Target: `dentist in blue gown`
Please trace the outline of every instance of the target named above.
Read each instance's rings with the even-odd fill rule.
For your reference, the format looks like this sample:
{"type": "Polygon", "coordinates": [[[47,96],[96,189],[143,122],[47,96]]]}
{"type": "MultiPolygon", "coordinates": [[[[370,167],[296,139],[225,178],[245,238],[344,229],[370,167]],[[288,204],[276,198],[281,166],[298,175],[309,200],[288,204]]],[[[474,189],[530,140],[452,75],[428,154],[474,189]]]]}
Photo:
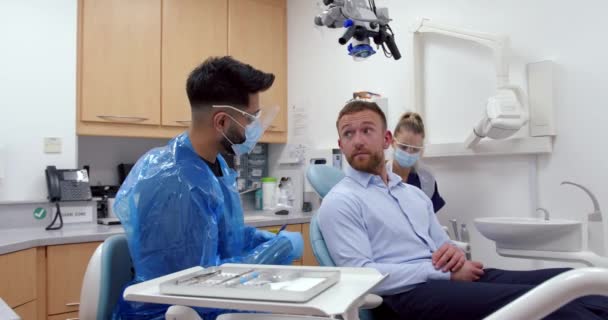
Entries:
{"type": "MultiPolygon", "coordinates": [[[[187,80],[186,89],[192,111],[192,124],[189,130],[171,140],[166,146],[152,149],[140,158],[119,190],[114,208],[124,227],[135,271],[135,278],[131,284],[148,280],[195,266],[215,266],[225,263],[288,264],[302,255],[303,243],[301,234],[283,231],[277,235],[244,225],[243,211],[236,185],[237,173],[227,166],[222,154],[241,156],[251,151],[276,114],[277,109],[260,107],[259,93],[270,88],[274,80],[273,74],[263,72],[230,57],[208,58],[192,71],[187,80]]],[[[163,319],[168,306],[125,301],[121,298],[114,310],[114,319],[163,319]]],[[[214,319],[223,310],[195,309],[205,320],[214,319]]]]}

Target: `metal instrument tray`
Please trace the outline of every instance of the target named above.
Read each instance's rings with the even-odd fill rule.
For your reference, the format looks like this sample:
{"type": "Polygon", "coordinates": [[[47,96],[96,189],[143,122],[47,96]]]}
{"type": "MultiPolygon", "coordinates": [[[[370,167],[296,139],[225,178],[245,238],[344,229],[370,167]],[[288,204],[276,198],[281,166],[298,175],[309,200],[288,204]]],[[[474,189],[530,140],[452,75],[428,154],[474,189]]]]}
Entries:
{"type": "Polygon", "coordinates": [[[185,296],[196,296],[214,298],[223,298],[289,302],[306,302],[333,285],[340,280],[340,271],[319,271],[312,269],[301,268],[295,269],[283,268],[279,266],[271,268],[240,267],[234,266],[220,266],[206,268],[159,284],[160,293],[185,296]]]}

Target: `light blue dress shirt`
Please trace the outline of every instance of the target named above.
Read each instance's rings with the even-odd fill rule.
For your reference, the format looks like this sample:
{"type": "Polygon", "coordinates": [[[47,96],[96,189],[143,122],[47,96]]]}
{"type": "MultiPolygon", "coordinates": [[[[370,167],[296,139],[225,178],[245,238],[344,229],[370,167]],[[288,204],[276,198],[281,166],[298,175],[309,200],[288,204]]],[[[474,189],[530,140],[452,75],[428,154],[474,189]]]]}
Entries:
{"type": "Polygon", "coordinates": [[[411,290],[417,285],[431,279],[442,280],[449,280],[451,274],[434,268],[432,264],[432,253],[450,240],[439,223],[434,212],[432,202],[420,189],[402,182],[400,176],[388,171],[388,187],[379,176],[362,172],[346,166],[346,177],[333,188],[323,200],[318,215],[319,225],[332,259],[339,266],[376,268],[380,273],[390,275],[373,292],[382,295],[391,295],[411,290]]]}

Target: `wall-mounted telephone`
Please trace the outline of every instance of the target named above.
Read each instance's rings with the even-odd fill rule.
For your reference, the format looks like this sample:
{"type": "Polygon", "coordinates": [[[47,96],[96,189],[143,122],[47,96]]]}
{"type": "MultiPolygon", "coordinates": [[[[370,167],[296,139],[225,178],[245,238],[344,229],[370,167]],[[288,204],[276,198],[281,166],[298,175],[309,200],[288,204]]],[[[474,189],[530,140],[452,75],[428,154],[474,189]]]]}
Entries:
{"type": "Polygon", "coordinates": [[[53,220],[46,228],[46,230],[57,230],[62,228],[63,222],[59,202],[62,201],[86,201],[92,199],[91,187],[90,187],[88,171],[85,169],[58,169],[54,166],[47,166],[45,172],[48,191],[48,197],[51,202],[55,203],[56,209],[56,214],[53,220]],[[56,227],[53,226],[59,217],[60,225],[56,227]]]}
{"type": "Polygon", "coordinates": [[[45,171],[49,197],[50,202],[67,201],[84,201],[91,200],[92,196],[88,173],[86,169],[58,169],[54,166],[48,166],[45,171]]]}

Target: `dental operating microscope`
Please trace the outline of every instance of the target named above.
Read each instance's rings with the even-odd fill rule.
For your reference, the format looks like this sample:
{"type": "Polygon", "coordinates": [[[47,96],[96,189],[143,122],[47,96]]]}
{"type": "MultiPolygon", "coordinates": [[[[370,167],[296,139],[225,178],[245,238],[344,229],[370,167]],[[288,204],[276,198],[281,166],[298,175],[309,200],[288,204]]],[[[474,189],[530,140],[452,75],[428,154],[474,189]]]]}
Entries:
{"type": "Polygon", "coordinates": [[[348,43],[347,49],[349,54],[356,61],[361,61],[366,59],[375,54],[376,52],[370,44],[370,39],[376,44],[377,48],[382,50],[385,56],[397,60],[401,59],[401,55],[395,42],[395,36],[389,24],[388,8],[382,8],[376,7],[374,0],[323,0],[326,9],[314,18],[314,23],[318,26],[325,26],[329,28],[345,28],[343,35],[339,37],[338,41],[340,45],[345,45],[348,43]]]}

